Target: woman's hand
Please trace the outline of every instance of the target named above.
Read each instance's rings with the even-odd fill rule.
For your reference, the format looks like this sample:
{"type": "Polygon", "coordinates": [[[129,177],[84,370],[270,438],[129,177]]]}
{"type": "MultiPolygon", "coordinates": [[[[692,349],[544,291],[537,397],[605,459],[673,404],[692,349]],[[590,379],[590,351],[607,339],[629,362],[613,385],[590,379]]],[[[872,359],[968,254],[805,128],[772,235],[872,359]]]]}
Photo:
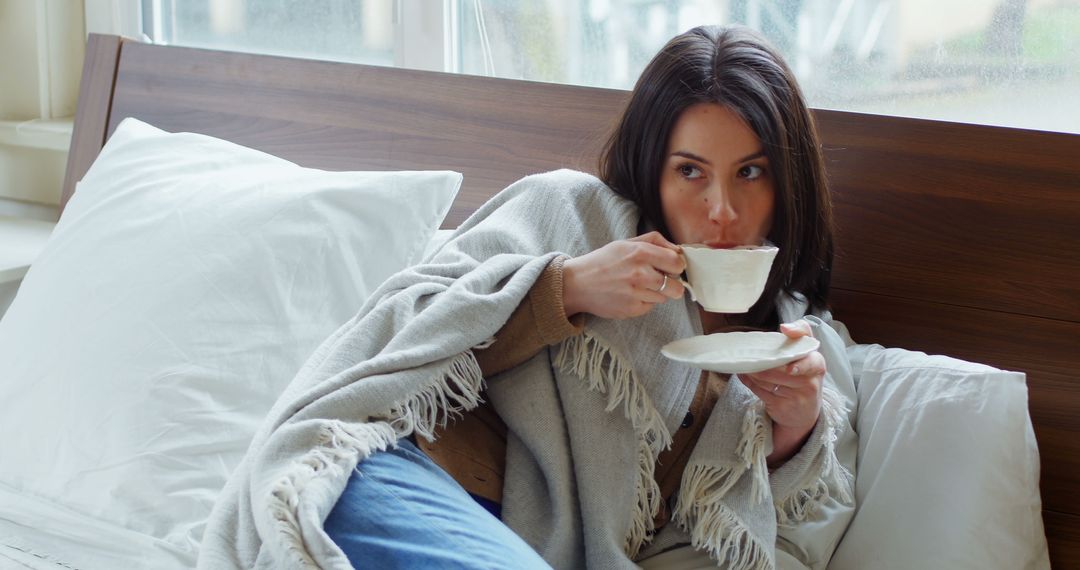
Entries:
{"type": "Polygon", "coordinates": [[[587,254],[566,260],[563,265],[563,300],[567,317],[583,312],[592,314],[602,318],[621,319],[639,316],[648,312],[655,304],[682,297],[685,290],[676,277],[685,270],[685,261],[678,246],[668,241],[658,232],[654,231],[634,238],[612,242],[587,254]]]}
{"type": "MultiPolygon", "coordinates": [[[[824,358],[817,350],[808,355],[785,365],[758,373],[739,375],[746,386],[764,402],[766,411],[773,422],[773,451],[766,460],[770,467],[778,466],[796,454],[811,433],[818,420],[822,399],[822,389],[826,367],[824,358]]],[[[792,339],[813,335],[810,324],[803,319],[794,323],[781,325],[781,332],[792,339]]]]}

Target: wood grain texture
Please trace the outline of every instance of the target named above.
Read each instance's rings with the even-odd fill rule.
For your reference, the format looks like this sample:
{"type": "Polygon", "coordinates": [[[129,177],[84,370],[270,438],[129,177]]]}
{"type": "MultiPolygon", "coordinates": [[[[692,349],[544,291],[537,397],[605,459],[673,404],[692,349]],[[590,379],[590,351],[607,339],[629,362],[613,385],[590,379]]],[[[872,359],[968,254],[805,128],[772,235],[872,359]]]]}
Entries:
{"type": "Polygon", "coordinates": [[[191,130],[223,138],[280,156],[308,167],[336,170],[452,169],[464,173],[464,187],[445,224],[453,228],[486,199],[525,174],[569,167],[592,171],[610,121],[621,107],[624,92],[357,65],[133,44],[124,50],[110,123],[110,133],[123,117],[134,116],[166,130],[191,130]]]}
{"type": "Polygon", "coordinates": [[[1044,512],[1044,519],[1049,545],[1051,567],[1057,570],[1067,570],[1080,568],[1080,516],[1051,512],[1044,512]]]}
{"type": "Polygon", "coordinates": [[[120,37],[90,34],[84,54],[84,63],[72,137],[72,143],[68,156],[60,204],[61,210],[73,194],[76,183],[83,177],[98,154],[105,141],[115,75],[122,42],[120,37]]]}
{"type": "Polygon", "coordinates": [[[827,156],[840,235],[834,282],[836,287],[1080,322],[1080,136],[980,126],[821,111],[817,112],[827,156]]]}

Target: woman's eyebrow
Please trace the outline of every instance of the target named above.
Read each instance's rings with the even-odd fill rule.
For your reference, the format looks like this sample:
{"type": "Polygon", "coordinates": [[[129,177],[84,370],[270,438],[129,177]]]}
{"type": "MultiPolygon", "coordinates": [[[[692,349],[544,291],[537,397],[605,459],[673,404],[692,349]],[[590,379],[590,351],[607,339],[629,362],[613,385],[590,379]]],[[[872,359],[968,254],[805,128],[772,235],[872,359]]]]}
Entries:
{"type": "Polygon", "coordinates": [[[757,159],[766,157],[765,153],[762,149],[756,152],[746,156],[739,160],[735,163],[739,164],[751,161],[757,159]]]}
{"type": "Polygon", "coordinates": [[[671,156],[679,156],[700,162],[711,166],[711,162],[704,158],[688,151],[680,150],[671,153],[671,156]]]}
{"type": "MultiPolygon", "coordinates": [[[[688,151],[681,150],[671,152],[671,156],[677,156],[686,158],[700,162],[710,166],[712,166],[711,162],[705,158],[688,151]]],[[[735,164],[740,164],[757,159],[766,157],[764,150],[759,150],[736,161],[735,164]]]]}

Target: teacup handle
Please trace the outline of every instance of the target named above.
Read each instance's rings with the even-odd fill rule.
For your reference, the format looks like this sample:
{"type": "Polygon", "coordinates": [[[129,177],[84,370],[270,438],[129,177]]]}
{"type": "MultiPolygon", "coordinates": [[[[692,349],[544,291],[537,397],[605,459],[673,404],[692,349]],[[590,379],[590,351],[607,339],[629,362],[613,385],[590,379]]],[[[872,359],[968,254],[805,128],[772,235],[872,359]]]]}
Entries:
{"type": "Polygon", "coordinates": [[[686,290],[690,292],[691,297],[692,301],[697,302],[697,298],[695,293],[693,289],[689,283],[685,280],[680,277],[678,280],[683,286],[686,290]]]}

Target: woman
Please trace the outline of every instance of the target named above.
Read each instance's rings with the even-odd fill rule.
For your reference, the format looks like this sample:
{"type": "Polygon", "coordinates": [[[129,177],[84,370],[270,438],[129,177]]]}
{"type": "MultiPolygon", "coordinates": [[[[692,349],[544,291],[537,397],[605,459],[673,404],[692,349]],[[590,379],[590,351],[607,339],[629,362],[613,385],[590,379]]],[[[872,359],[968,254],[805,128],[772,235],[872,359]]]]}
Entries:
{"type": "MultiPolygon", "coordinates": [[[[276,406],[212,516],[199,566],[302,565],[374,567],[626,567],[670,545],[689,542],[730,568],[772,568],[777,523],[803,518],[833,493],[847,499],[850,481],[831,448],[843,409],[826,384],[826,359],[818,352],[774,369],[732,380],[659,357],[659,348],[670,340],[737,327],[775,328],[808,312],[824,311],[832,252],[829,202],[813,123],[791,73],[778,55],[747,29],[702,27],[673,38],[645,69],[602,159],[601,180],[568,170],[528,177],[502,192],[470,218],[428,264],[404,271],[385,283],[355,318],[320,347],[276,406]],[[686,299],[676,276],[686,268],[678,244],[758,245],[767,239],[781,248],[761,300],[744,315],[707,313],[686,299]]],[[[780,326],[790,338],[812,334],[806,320],[780,326]]]]}

